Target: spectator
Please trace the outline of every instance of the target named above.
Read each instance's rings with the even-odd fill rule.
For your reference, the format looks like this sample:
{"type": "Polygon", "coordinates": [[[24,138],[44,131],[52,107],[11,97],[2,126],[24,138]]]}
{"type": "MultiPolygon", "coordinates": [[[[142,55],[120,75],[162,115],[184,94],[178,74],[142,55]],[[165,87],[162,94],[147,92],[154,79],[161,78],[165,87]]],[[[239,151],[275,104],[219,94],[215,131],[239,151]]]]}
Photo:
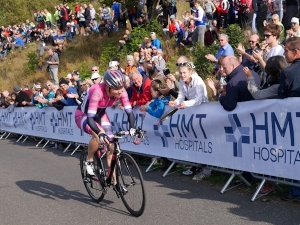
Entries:
{"type": "Polygon", "coordinates": [[[11,47],[11,50],[14,51],[16,47],[17,48],[21,48],[25,46],[24,42],[23,41],[20,37],[16,36],[12,37],[14,38],[14,41],[8,45],[12,46],[11,47]]]}
{"type": "Polygon", "coordinates": [[[170,100],[170,96],[164,96],[159,90],[164,88],[164,86],[160,81],[156,80],[153,80],[151,86],[151,93],[152,99],[153,99],[149,105],[150,106],[144,105],[143,104],[140,108],[140,111],[144,111],[157,118],[159,118],[163,115],[165,106],[170,100]]]}
{"type": "MultiPolygon", "coordinates": [[[[227,84],[226,86],[226,90],[223,90],[222,95],[219,99],[220,104],[222,105],[225,110],[230,111],[234,110],[236,107],[238,102],[240,102],[249,101],[254,99],[251,94],[248,90],[244,72],[243,71],[243,67],[235,56],[228,56],[223,59],[222,64],[223,69],[227,76],[226,79],[227,84]]],[[[252,71],[251,71],[253,78],[254,76],[255,83],[259,86],[260,82],[260,78],[256,72],[252,71]]]]}
{"type": "Polygon", "coordinates": [[[204,44],[204,36],[206,28],[206,22],[205,15],[204,11],[201,6],[201,2],[200,0],[196,0],[194,4],[195,4],[195,15],[190,17],[195,20],[196,29],[193,33],[192,38],[193,45],[194,44],[197,42],[201,42],[203,46],[204,44]]]}
{"type": "Polygon", "coordinates": [[[251,70],[253,70],[254,65],[258,62],[257,61],[252,55],[252,52],[259,49],[257,49],[257,44],[259,47],[259,37],[257,34],[253,34],[252,36],[251,34],[249,41],[248,40],[250,49],[245,50],[244,46],[243,46],[240,44],[239,44],[237,49],[236,50],[239,55],[239,60],[241,64],[245,67],[247,67],[251,70]]]}
{"type": "Polygon", "coordinates": [[[211,20],[212,22],[213,16],[214,12],[215,14],[216,8],[212,2],[210,1],[212,0],[205,0],[204,3],[204,7],[205,11],[206,21],[210,22],[211,20]]]}
{"type": "Polygon", "coordinates": [[[252,53],[254,57],[255,58],[256,58],[262,67],[265,68],[266,62],[269,58],[273,56],[279,55],[283,55],[284,51],[284,50],[281,45],[278,44],[278,39],[280,35],[280,28],[278,25],[274,24],[269,24],[264,27],[264,36],[266,44],[270,47],[270,49],[266,59],[266,61],[263,59],[262,51],[257,52],[255,51],[252,53]]]}
{"type": "Polygon", "coordinates": [[[46,24],[47,28],[52,28],[52,26],[53,22],[51,13],[46,9],[44,9],[45,19],[46,24]]]}
{"type": "Polygon", "coordinates": [[[29,105],[30,105],[31,100],[30,99],[28,95],[23,91],[21,89],[18,85],[15,85],[13,88],[13,89],[16,94],[15,103],[17,107],[23,107],[29,105]]]}
{"type": "MultiPolygon", "coordinates": [[[[60,31],[57,31],[57,35],[53,37],[53,40],[54,44],[58,46],[61,51],[65,49],[65,36],[62,36],[60,31]]],[[[67,29],[68,28],[65,28],[65,32],[67,29]]]]}
{"type": "Polygon", "coordinates": [[[79,28],[78,27],[79,35],[83,34],[82,33],[82,27],[84,31],[84,35],[85,34],[85,30],[86,26],[84,12],[86,11],[82,8],[84,7],[80,7],[80,10],[77,12],[77,16],[79,28]]]}
{"type": "Polygon", "coordinates": [[[247,67],[244,67],[244,72],[247,77],[248,85],[248,89],[252,95],[254,99],[264,99],[279,98],[278,93],[279,82],[280,74],[283,69],[287,67],[287,63],[284,57],[282,56],[274,56],[270,58],[269,59],[266,64],[265,70],[268,75],[267,84],[267,88],[262,89],[260,90],[256,84],[252,75],[252,74],[247,67]]]}
{"type": "Polygon", "coordinates": [[[219,48],[217,53],[216,56],[215,56],[211,54],[206,55],[205,57],[212,62],[216,63],[215,73],[218,69],[218,64],[217,66],[218,59],[222,56],[234,56],[234,52],[232,47],[231,46],[228,42],[228,36],[225,34],[220,34],[219,38],[220,44],[220,48],[219,48]]]}
{"type": "Polygon", "coordinates": [[[23,86],[23,91],[27,94],[29,98],[31,98],[31,94],[32,94],[28,87],[29,87],[28,84],[29,83],[24,83],[23,86]]]}
{"type": "Polygon", "coordinates": [[[118,2],[114,0],[111,9],[112,7],[112,13],[113,23],[114,25],[117,21],[118,22],[118,26],[119,30],[121,28],[120,15],[120,3],[118,3],[118,2]]]}
{"type": "Polygon", "coordinates": [[[129,75],[129,77],[133,84],[132,85],[132,98],[130,99],[130,103],[132,107],[144,105],[152,99],[151,92],[151,81],[148,77],[144,76],[141,75],[139,71],[135,70],[136,71],[132,71],[129,75]]]}
{"type": "Polygon", "coordinates": [[[7,101],[6,103],[6,99],[9,95],[9,92],[6,90],[1,93],[0,103],[0,107],[5,108],[9,107],[8,106],[7,101]]]}
{"type": "Polygon", "coordinates": [[[93,84],[94,83],[90,80],[92,79],[84,79],[86,80],[81,80],[79,83],[79,85],[82,91],[81,96],[80,94],[79,98],[76,99],[77,104],[81,104],[84,99],[86,96],[89,89],[93,84]]]}
{"type": "Polygon", "coordinates": [[[152,48],[154,46],[158,49],[162,49],[162,46],[160,40],[156,37],[156,33],[155,32],[151,32],[150,34],[151,40],[151,44],[152,48]]]}
{"type": "Polygon", "coordinates": [[[151,75],[152,80],[154,78],[158,78],[160,76],[164,75],[163,71],[166,67],[166,63],[163,57],[163,51],[160,49],[158,49],[157,52],[158,55],[153,57],[153,61],[152,59],[153,65],[153,70],[154,72],[152,76],[151,75]]]}
{"type": "Polygon", "coordinates": [[[278,90],[278,94],[280,98],[295,97],[300,97],[300,78],[299,74],[300,66],[300,37],[292,37],[288,39],[287,39],[284,51],[284,55],[287,62],[287,63],[291,63],[290,66],[286,67],[281,73],[280,78],[280,84],[278,90]]]}
{"type": "Polygon", "coordinates": [[[47,62],[51,78],[55,85],[59,83],[58,78],[58,70],[59,62],[59,58],[57,54],[58,53],[53,52],[53,51],[50,47],[48,50],[49,57],[47,62]]]}
{"type": "Polygon", "coordinates": [[[90,24],[92,17],[91,19],[90,9],[87,5],[87,3],[86,5],[84,2],[83,7],[85,11],[84,10],[85,24],[85,31],[86,33],[84,34],[85,36],[90,34],[87,32],[90,31],[90,24]]]}
{"type": "Polygon", "coordinates": [[[102,83],[102,80],[100,75],[98,74],[100,73],[95,72],[97,73],[93,73],[91,77],[91,79],[93,83],[94,84],[98,84],[102,83]]]}
{"type": "Polygon", "coordinates": [[[134,59],[132,55],[127,55],[127,66],[125,68],[125,74],[128,75],[132,72],[135,71],[137,71],[138,70],[136,66],[135,64],[134,66],[134,59]]]}
{"type": "Polygon", "coordinates": [[[227,20],[228,15],[228,11],[230,7],[228,0],[222,0],[218,1],[215,1],[213,2],[216,8],[217,16],[217,21],[218,27],[227,28],[228,23],[227,20]]]}
{"type": "Polygon", "coordinates": [[[66,31],[66,26],[67,22],[69,19],[69,15],[66,7],[62,4],[60,4],[60,10],[59,14],[60,18],[60,32],[62,33],[66,31]]]}
{"type": "Polygon", "coordinates": [[[81,80],[79,71],[72,71],[72,81],[73,79],[76,83],[76,86],[77,92],[79,96],[81,95],[83,91],[80,86],[79,84],[81,80]]]}
{"type": "Polygon", "coordinates": [[[285,10],[285,14],[283,20],[284,27],[290,27],[290,22],[293,17],[298,17],[298,4],[299,4],[298,0],[291,0],[289,1],[285,1],[285,6],[286,6],[285,10]]]}
{"type": "Polygon", "coordinates": [[[95,14],[96,16],[96,12],[92,4],[89,4],[90,13],[91,19],[92,20],[96,19],[95,14]]]}
{"type": "MultiPolygon", "coordinates": [[[[70,87],[65,79],[61,79],[59,83],[60,86],[63,91],[66,95],[66,99],[61,99],[60,102],[61,102],[63,106],[74,106],[78,105],[76,101],[76,98],[78,98],[78,94],[76,88],[74,87],[70,87]]],[[[59,110],[60,107],[55,107],[59,110]]],[[[63,108],[62,106],[61,110],[63,108]]]]}
{"type": "Polygon", "coordinates": [[[293,17],[291,20],[291,29],[287,30],[286,32],[287,34],[286,39],[290,38],[291,37],[300,37],[299,21],[299,18],[293,17]]]}
{"type": "Polygon", "coordinates": [[[37,27],[40,28],[44,28],[45,26],[45,20],[44,16],[38,8],[36,11],[36,13],[34,13],[35,20],[37,23],[37,27]]]}

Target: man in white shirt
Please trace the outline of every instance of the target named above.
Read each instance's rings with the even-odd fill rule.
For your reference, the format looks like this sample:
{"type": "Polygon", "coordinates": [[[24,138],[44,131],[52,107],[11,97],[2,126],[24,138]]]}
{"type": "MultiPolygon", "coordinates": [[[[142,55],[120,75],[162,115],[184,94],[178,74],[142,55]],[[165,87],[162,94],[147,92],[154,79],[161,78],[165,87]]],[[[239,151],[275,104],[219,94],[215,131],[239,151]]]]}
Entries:
{"type": "Polygon", "coordinates": [[[291,29],[287,30],[286,32],[287,34],[286,39],[290,38],[291,37],[300,37],[299,21],[299,18],[293,17],[291,20],[291,29]]]}
{"type": "Polygon", "coordinates": [[[206,21],[204,11],[201,6],[200,7],[201,2],[200,0],[196,0],[194,4],[195,4],[195,11],[194,15],[189,16],[193,19],[194,19],[196,27],[195,31],[193,32],[192,39],[193,44],[200,41],[202,44],[203,46],[204,44],[204,36],[206,29],[206,21]]]}

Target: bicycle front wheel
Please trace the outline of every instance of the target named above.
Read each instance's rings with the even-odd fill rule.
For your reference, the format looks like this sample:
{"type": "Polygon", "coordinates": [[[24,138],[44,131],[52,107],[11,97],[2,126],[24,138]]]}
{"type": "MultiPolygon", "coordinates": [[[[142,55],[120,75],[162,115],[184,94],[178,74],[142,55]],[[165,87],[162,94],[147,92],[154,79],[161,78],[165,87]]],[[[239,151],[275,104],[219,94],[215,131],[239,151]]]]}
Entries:
{"type": "Polygon", "coordinates": [[[106,190],[101,183],[103,183],[105,174],[104,173],[104,169],[99,158],[98,158],[95,153],[94,160],[95,176],[91,176],[87,173],[85,163],[88,154],[88,150],[82,150],[81,156],[80,159],[80,165],[81,173],[84,185],[88,193],[93,200],[97,202],[101,202],[103,199],[106,192],[106,190]]]}
{"type": "Polygon", "coordinates": [[[122,152],[119,157],[117,169],[117,184],[120,195],[124,205],[127,209],[132,215],[137,217],[142,215],[144,211],[146,202],[146,197],[144,184],[142,175],[138,166],[134,159],[130,155],[126,153],[122,152]]]}

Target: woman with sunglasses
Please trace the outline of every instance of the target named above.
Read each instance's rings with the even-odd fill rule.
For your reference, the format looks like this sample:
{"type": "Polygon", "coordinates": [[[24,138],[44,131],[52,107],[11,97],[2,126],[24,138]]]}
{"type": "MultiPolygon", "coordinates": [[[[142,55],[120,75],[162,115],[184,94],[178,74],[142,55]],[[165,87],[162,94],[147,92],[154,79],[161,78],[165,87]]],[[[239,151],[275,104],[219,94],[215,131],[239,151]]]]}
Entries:
{"type": "Polygon", "coordinates": [[[178,64],[180,76],[180,87],[178,96],[176,100],[175,101],[171,101],[169,102],[169,106],[173,107],[178,106],[179,109],[183,109],[186,107],[190,107],[195,105],[199,105],[203,102],[208,102],[207,92],[206,87],[202,79],[195,71],[195,67],[192,63],[186,62],[178,64]]]}

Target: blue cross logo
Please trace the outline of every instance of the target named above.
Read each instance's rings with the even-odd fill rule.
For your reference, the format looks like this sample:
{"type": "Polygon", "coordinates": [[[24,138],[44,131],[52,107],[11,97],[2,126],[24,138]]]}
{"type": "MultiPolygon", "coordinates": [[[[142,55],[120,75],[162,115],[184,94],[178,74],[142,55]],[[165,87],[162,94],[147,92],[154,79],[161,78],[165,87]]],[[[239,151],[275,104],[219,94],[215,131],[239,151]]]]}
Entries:
{"type": "Polygon", "coordinates": [[[250,128],[248,127],[242,127],[237,115],[238,114],[229,114],[228,117],[231,127],[224,127],[226,135],[226,141],[228,142],[232,142],[233,144],[233,153],[234,157],[242,157],[242,144],[249,144],[250,142],[250,138],[249,134],[250,128]]]}
{"type": "Polygon", "coordinates": [[[153,125],[154,131],[155,136],[157,136],[161,138],[163,145],[163,147],[168,147],[168,142],[167,137],[171,137],[171,136],[168,130],[168,126],[167,125],[163,125],[160,123],[160,124],[156,125],[158,124],[153,125]],[[159,132],[159,128],[163,129],[162,130],[162,133],[159,132]]]}

